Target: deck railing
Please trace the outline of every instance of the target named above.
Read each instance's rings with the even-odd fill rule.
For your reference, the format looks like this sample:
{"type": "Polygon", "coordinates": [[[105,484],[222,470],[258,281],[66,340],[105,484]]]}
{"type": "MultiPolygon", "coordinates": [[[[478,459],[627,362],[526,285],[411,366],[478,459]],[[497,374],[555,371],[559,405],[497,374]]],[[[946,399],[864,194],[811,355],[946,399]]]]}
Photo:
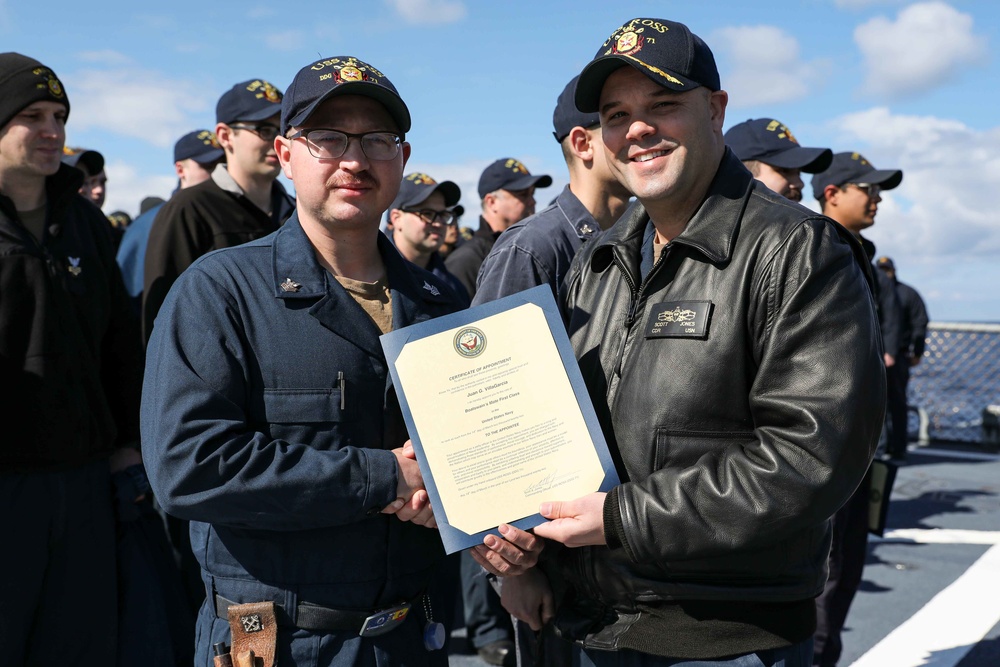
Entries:
{"type": "Polygon", "coordinates": [[[1000,449],[1000,324],[987,324],[932,322],[929,326],[925,353],[920,363],[912,369],[907,401],[911,407],[910,430],[918,440],[972,443],[993,449],[1000,449]]]}

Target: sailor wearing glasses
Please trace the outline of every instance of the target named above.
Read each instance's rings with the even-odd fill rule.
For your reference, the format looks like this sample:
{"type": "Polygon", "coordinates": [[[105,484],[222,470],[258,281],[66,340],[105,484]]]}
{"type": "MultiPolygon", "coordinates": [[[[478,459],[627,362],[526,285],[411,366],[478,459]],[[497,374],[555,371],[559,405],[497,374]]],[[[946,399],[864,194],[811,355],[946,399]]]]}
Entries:
{"type": "MultiPolygon", "coordinates": [[[[824,590],[817,598],[817,628],[814,640],[814,666],[829,667],[836,665],[842,653],[842,631],[853,598],[861,582],[867,551],[868,512],[870,483],[867,476],[854,494],[834,516],[832,524],[833,537],[830,558],[830,574],[824,590]]],[[[820,204],[823,213],[852,233],[860,242],[869,260],[873,260],[876,251],[873,243],[861,235],[862,231],[874,225],[881,192],[897,187],[903,179],[903,171],[896,169],[878,170],[858,152],[834,153],[830,167],[812,177],[813,194],[820,204]]],[[[895,355],[901,347],[902,312],[893,281],[882,271],[872,267],[876,307],[883,341],[883,359],[889,375],[897,361],[895,355]]]]}
{"type": "MultiPolygon", "coordinates": [[[[378,338],[382,333],[458,310],[450,289],[434,275],[404,260],[379,229],[379,221],[397,195],[411,146],[403,140],[411,125],[408,109],[385,74],[354,57],[341,56],[317,61],[301,69],[285,93],[274,150],[297,195],[296,211],[276,233],[204,256],[182,274],[165,300],[149,343],[142,411],[143,445],[155,493],[167,512],[190,519],[192,540],[208,596],[199,613],[195,663],[211,665],[213,644],[233,642],[228,617],[244,620],[242,604],[273,603],[277,629],[275,661],[279,665],[445,666],[443,611],[452,601],[425,595],[434,570],[445,556],[413,453],[378,338]]],[[[250,613],[242,627],[260,628],[250,613]]]]}
{"type": "Polygon", "coordinates": [[[404,176],[398,195],[387,212],[389,234],[398,251],[409,261],[433,273],[450,286],[465,306],[469,306],[469,296],[461,282],[447,270],[438,250],[444,242],[448,230],[456,224],[457,217],[452,209],[461,199],[461,190],[453,181],[438,182],[427,174],[416,172],[404,176]]]}
{"type": "Polygon", "coordinates": [[[482,172],[478,185],[478,191],[481,201],[480,226],[473,236],[448,256],[446,263],[448,269],[462,282],[471,298],[475,297],[477,276],[484,259],[488,255],[500,234],[516,223],[534,214],[536,205],[535,192],[537,188],[545,188],[552,185],[552,178],[548,175],[532,175],[522,162],[514,158],[502,158],[493,162],[482,172]]]}
{"type": "Polygon", "coordinates": [[[216,111],[217,124],[215,130],[218,142],[224,151],[224,163],[216,167],[208,181],[178,193],[158,213],[151,229],[145,258],[142,323],[144,340],[148,340],[157,313],[173,282],[195,259],[212,250],[236,245],[265,236],[278,228],[294,210],[294,201],[276,179],[281,169],[274,147],[281,107],[282,92],[262,78],[237,83],[218,100],[216,111]]]}

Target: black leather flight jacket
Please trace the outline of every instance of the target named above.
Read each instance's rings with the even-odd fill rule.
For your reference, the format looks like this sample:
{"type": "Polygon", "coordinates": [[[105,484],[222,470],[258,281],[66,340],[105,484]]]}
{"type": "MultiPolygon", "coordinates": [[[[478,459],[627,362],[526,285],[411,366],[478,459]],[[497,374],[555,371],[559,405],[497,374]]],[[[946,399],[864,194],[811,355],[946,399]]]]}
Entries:
{"type": "Polygon", "coordinates": [[[839,224],[775,194],[757,182],[728,149],[707,197],[682,234],[672,240],[644,279],[640,271],[642,244],[649,217],[636,202],[610,231],[582,248],[562,293],[571,339],[591,396],[623,481],[605,499],[605,533],[609,546],[560,550],[559,567],[578,597],[628,613],[644,603],[678,600],[795,601],[817,596],[825,584],[830,540],[829,518],[852,495],[870,464],[884,417],[885,383],[880,336],[873,303],[869,265],[859,244],[839,224]]]}

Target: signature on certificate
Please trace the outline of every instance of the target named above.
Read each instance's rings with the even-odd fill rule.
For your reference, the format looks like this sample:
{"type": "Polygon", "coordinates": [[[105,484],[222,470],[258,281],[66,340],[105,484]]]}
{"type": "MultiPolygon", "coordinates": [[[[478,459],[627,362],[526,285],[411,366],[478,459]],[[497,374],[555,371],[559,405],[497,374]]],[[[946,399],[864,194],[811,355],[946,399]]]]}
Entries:
{"type": "Polygon", "coordinates": [[[569,472],[561,472],[557,469],[530,484],[525,488],[524,493],[526,497],[539,493],[573,480],[578,476],[578,470],[574,470],[569,472]]]}

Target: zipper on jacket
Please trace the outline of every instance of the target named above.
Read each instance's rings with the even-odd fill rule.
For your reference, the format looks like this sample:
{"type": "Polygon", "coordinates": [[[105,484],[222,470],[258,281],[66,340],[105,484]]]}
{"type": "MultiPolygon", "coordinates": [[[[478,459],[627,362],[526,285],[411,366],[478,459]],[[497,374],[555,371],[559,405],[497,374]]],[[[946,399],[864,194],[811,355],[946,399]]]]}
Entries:
{"type": "Polygon", "coordinates": [[[629,332],[637,314],[640,295],[640,290],[636,289],[635,285],[627,271],[621,265],[616,255],[614,260],[619,269],[622,273],[630,289],[630,301],[628,310],[626,316],[625,324],[615,362],[615,375],[621,377],[621,367],[626,344],[629,332]]]}
{"type": "Polygon", "coordinates": [[[637,290],[629,274],[621,265],[616,255],[614,260],[629,286],[631,295],[629,307],[626,315],[625,326],[617,354],[614,368],[616,376],[621,377],[623,359],[627,340],[631,329],[637,317],[643,293],[643,289],[660,266],[664,262],[673,244],[669,242],[662,251],[659,258],[647,275],[641,286],[637,290]]]}

